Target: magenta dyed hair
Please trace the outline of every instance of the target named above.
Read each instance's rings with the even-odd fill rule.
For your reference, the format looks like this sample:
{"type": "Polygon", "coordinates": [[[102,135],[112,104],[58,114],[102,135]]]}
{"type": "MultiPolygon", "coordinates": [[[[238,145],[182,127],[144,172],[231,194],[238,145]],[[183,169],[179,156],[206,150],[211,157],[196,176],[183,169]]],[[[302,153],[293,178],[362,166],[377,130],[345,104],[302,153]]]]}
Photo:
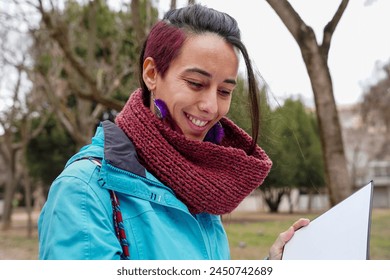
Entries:
{"type": "Polygon", "coordinates": [[[163,21],[161,21],[154,26],[149,35],[148,38],[143,59],[145,60],[148,57],[152,57],[156,64],[157,69],[160,75],[163,76],[167,70],[171,61],[177,56],[184,42],[186,37],[184,31],[181,29],[173,26],[163,21]]]}
{"type": "Polygon", "coordinates": [[[160,21],[152,28],[144,44],[139,63],[140,84],[144,92],[143,96],[144,104],[149,107],[150,97],[150,93],[145,84],[142,77],[143,67],[143,61],[148,57],[152,57],[155,62],[157,70],[163,78],[170,64],[177,56],[186,38],[186,35],[183,29],[174,26],[164,21],[160,21]]]}

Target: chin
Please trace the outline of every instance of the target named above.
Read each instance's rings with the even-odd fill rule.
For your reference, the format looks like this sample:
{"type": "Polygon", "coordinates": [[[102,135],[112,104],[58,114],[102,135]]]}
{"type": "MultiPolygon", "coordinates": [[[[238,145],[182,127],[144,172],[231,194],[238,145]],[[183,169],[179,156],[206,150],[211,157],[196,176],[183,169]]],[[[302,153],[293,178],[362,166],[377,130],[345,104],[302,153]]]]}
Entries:
{"type": "Polygon", "coordinates": [[[189,140],[202,142],[204,140],[204,136],[199,136],[189,135],[185,135],[184,133],[185,138],[189,140]]]}

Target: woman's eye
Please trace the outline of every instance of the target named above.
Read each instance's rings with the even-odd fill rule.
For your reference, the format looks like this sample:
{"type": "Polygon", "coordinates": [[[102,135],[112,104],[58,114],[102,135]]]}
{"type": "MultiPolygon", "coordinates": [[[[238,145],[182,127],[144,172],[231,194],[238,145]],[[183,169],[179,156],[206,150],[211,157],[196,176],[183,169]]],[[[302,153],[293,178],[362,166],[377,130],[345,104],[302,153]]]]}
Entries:
{"type": "Polygon", "coordinates": [[[200,89],[203,85],[201,83],[189,80],[185,80],[187,84],[191,87],[196,89],[200,89]]]}
{"type": "Polygon", "coordinates": [[[231,95],[232,91],[231,90],[221,89],[220,88],[219,93],[223,96],[227,96],[231,95]]]}

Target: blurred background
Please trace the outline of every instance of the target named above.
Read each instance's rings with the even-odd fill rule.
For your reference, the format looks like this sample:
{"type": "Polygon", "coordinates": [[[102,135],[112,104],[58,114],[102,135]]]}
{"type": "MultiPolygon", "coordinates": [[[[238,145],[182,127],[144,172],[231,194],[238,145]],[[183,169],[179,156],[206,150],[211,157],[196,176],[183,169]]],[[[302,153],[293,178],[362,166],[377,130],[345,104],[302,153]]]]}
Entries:
{"type": "MultiPolygon", "coordinates": [[[[308,2],[276,0],[239,2],[235,1],[105,0],[0,0],[0,218],[0,259],[36,259],[38,250],[36,222],[52,182],[61,171],[69,157],[89,141],[100,121],[115,118],[130,94],[137,86],[137,63],[140,47],[152,25],[171,7],[180,7],[197,2],[228,13],[236,18],[242,31],[242,38],[258,72],[258,79],[262,100],[261,106],[262,120],[259,144],[267,151],[274,163],[272,170],[263,185],[255,191],[231,214],[224,217],[234,259],[263,258],[278,233],[284,230],[299,216],[314,218],[339,202],[372,180],[374,187],[371,257],[375,259],[390,259],[390,114],[388,109],[390,102],[390,39],[388,35],[390,3],[385,0],[326,1],[318,0],[308,2]]],[[[242,70],[238,88],[234,95],[229,117],[250,133],[250,122],[247,113],[245,74],[242,70]]]]}

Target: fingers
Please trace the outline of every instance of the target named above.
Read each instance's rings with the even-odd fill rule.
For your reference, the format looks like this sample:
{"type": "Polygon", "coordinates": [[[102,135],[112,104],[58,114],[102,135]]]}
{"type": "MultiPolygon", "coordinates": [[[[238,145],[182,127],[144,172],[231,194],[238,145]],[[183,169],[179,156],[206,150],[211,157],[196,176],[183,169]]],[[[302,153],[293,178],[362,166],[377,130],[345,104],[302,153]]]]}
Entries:
{"type": "Polygon", "coordinates": [[[284,247],[287,242],[287,241],[291,239],[295,231],[292,225],[289,229],[284,232],[280,233],[273,245],[271,247],[269,253],[269,259],[272,260],[279,260],[281,259],[284,247]]]}
{"type": "Polygon", "coordinates": [[[282,243],[283,248],[285,244],[291,239],[294,234],[296,229],[294,227],[294,225],[293,225],[284,232],[279,235],[280,238],[283,244],[282,243]]]}
{"type": "Polygon", "coordinates": [[[292,238],[296,230],[308,225],[310,223],[310,219],[302,218],[294,222],[292,226],[290,227],[285,231],[279,234],[279,235],[274,244],[271,246],[269,255],[269,259],[277,260],[281,259],[285,244],[292,238]]]}
{"type": "Polygon", "coordinates": [[[292,228],[293,226],[294,231],[295,231],[303,227],[308,225],[310,222],[310,220],[306,218],[300,218],[300,219],[293,223],[292,228]]]}
{"type": "Polygon", "coordinates": [[[284,240],[284,245],[292,238],[295,232],[296,231],[301,228],[308,225],[310,222],[310,220],[305,218],[300,218],[300,219],[293,223],[293,225],[287,230],[283,236],[284,237],[283,242],[284,240]]]}

